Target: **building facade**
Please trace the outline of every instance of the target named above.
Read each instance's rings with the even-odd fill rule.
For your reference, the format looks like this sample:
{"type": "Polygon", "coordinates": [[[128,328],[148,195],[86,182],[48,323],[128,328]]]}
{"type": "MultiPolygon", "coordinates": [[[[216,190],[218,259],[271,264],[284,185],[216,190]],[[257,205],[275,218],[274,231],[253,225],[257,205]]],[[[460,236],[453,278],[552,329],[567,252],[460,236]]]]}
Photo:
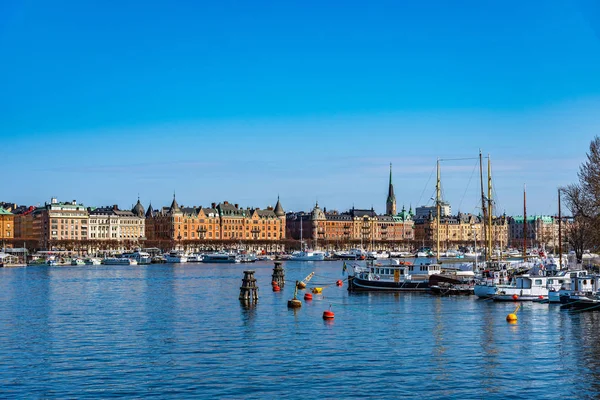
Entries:
{"type": "Polygon", "coordinates": [[[89,233],[88,239],[92,241],[113,241],[122,242],[126,241],[139,243],[145,239],[145,212],[138,198],[138,202],[132,211],[126,210],[119,210],[117,205],[110,207],[103,207],[92,209],[88,209],[89,215],[88,233],[89,233]]]}
{"type": "Polygon", "coordinates": [[[15,234],[14,228],[15,230],[14,215],[2,207],[0,207],[0,240],[9,239],[13,239],[15,234]]]}
{"type": "Polygon", "coordinates": [[[278,198],[276,208],[268,207],[263,210],[256,208],[243,208],[236,204],[232,204],[227,201],[218,204],[213,203],[210,208],[200,207],[180,207],[174,196],[171,207],[164,207],[159,210],[153,210],[151,205],[146,213],[146,236],[149,241],[167,241],[172,242],[177,246],[190,245],[209,242],[273,242],[285,239],[285,213],[278,198]]]}
{"type": "MultiPolygon", "coordinates": [[[[558,246],[558,232],[559,228],[558,220],[555,216],[541,215],[534,215],[532,216],[527,216],[527,239],[528,247],[551,247],[558,246]]],[[[511,247],[522,248],[524,241],[524,216],[515,216],[513,217],[508,217],[509,233],[509,239],[511,247]]],[[[567,231],[563,230],[563,234],[567,231]]]]}
{"type": "Polygon", "coordinates": [[[32,214],[32,236],[42,242],[41,246],[45,248],[66,242],[80,241],[88,239],[88,226],[89,218],[88,211],[82,204],[78,204],[74,199],[72,202],[58,202],[56,198],[52,198],[50,203],[45,203],[45,205],[36,209],[32,214]]]}

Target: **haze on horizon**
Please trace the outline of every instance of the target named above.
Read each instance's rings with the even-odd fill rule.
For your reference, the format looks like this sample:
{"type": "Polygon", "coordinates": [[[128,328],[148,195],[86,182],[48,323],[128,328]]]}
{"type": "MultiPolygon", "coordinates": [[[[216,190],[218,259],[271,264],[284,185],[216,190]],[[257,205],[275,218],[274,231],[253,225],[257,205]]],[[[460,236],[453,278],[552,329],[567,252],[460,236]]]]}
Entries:
{"type": "MultiPolygon", "coordinates": [[[[170,204],[174,190],[181,205],[205,205],[226,200],[247,207],[274,205],[279,194],[285,210],[310,210],[316,201],[328,209],[371,208],[384,212],[390,161],[399,208],[429,204],[434,193],[436,159],[477,158],[479,149],[491,156],[498,213],[522,214],[523,184],[527,184],[528,214],[556,214],[557,187],[574,182],[590,142],[600,131],[600,4],[590,1],[503,2],[494,5],[470,0],[458,7],[442,1],[418,4],[387,1],[365,2],[193,2],[185,4],[135,2],[109,3],[28,1],[0,3],[0,45],[4,51],[0,69],[0,137],[3,149],[2,166],[5,174],[0,199],[25,204],[41,204],[56,196],[61,202],[76,199],[88,206],[117,204],[127,209],[140,197],[144,205],[162,206],[170,204]]],[[[442,162],[443,195],[456,211],[479,213],[480,191],[476,160],[442,162]]]]}

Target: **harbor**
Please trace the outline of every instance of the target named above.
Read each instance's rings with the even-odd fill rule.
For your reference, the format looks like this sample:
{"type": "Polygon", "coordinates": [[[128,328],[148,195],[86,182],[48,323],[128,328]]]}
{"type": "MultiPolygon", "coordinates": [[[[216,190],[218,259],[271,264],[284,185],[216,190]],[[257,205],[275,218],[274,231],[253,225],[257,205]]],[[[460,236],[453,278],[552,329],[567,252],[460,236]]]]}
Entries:
{"type": "Polygon", "coordinates": [[[238,299],[247,264],[189,264],[184,267],[173,264],[5,268],[0,270],[0,324],[6,328],[0,346],[3,392],[6,397],[83,398],[122,396],[127,397],[168,396],[187,398],[202,396],[221,398],[314,397],[327,393],[335,397],[375,396],[382,398],[414,398],[426,395],[430,398],[595,398],[600,392],[594,384],[600,370],[595,333],[600,327],[600,313],[563,310],[560,305],[523,302],[515,324],[507,323],[506,316],[514,311],[516,304],[481,300],[474,296],[437,297],[427,293],[348,292],[344,262],[283,262],[286,283],[276,293],[272,288],[274,262],[260,261],[251,265],[258,290],[258,301],[247,304],[238,299]],[[296,281],[301,281],[314,271],[314,276],[298,294],[302,308],[289,309],[286,302],[293,297],[296,281]],[[318,287],[322,292],[305,301],[302,296],[318,287]],[[322,319],[327,309],[336,314],[334,319],[322,319]],[[507,382],[528,382],[516,386],[507,382]]]}

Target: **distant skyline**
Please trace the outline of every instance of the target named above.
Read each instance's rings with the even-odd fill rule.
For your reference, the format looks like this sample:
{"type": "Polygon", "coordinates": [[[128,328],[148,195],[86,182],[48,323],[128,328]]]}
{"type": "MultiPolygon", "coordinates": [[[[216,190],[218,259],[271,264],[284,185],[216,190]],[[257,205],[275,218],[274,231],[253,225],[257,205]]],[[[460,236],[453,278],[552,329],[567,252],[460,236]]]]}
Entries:
{"type": "MultiPolygon", "coordinates": [[[[4,56],[0,68],[0,127],[2,180],[0,200],[33,205],[56,198],[60,201],[76,200],[90,206],[117,204],[124,209],[136,203],[138,195],[145,207],[169,206],[175,190],[179,204],[209,206],[211,202],[229,201],[244,207],[275,206],[278,194],[286,211],[309,210],[317,202],[328,209],[371,208],[384,213],[390,161],[398,208],[431,204],[434,195],[436,159],[476,158],[480,149],[491,156],[497,213],[522,214],[523,184],[527,184],[528,214],[556,214],[557,187],[574,182],[591,140],[600,130],[600,3],[585,0],[572,2],[552,1],[526,3],[511,1],[494,4],[467,0],[459,6],[446,2],[417,3],[388,1],[362,2],[191,2],[182,4],[135,2],[108,3],[27,1],[0,3],[0,43],[4,56]]],[[[479,213],[479,178],[475,160],[442,162],[442,192],[454,211],[479,213]]]]}

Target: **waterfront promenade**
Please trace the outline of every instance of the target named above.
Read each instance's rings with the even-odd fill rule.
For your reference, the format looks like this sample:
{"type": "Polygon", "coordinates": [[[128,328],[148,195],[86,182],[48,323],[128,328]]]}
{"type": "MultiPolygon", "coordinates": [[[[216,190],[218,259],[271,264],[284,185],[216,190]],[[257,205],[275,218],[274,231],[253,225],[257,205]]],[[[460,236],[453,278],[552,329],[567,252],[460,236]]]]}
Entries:
{"type": "Polygon", "coordinates": [[[284,263],[287,283],[280,293],[272,293],[270,285],[273,263],[253,263],[260,290],[256,307],[244,308],[237,299],[245,265],[174,265],[0,268],[0,322],[3,338],[0,342],[0,398],[96,398],[119,397],[198,398],[354,398],[362,397],[393,398],[598,398],[600,362],[596,333],[600,328],[600,313],[573,314],[546,304],[524,304],[517,325],[506,324],[505,316],[514,309],[513,303],[499,304],[470,297],[440,298],[425,294],[349,294],[346,287],[328,286],[342,277],[342,263],[284,263]],[[318,296],[298,310],[290,310],[285,306],[293,291],[293,282],[314,271],[315,275],[310,285],[323,286],[323,297],[318,296]],[[331,305],[336,317],[333,321],[323,321],[322,314],[331,305]]]}

